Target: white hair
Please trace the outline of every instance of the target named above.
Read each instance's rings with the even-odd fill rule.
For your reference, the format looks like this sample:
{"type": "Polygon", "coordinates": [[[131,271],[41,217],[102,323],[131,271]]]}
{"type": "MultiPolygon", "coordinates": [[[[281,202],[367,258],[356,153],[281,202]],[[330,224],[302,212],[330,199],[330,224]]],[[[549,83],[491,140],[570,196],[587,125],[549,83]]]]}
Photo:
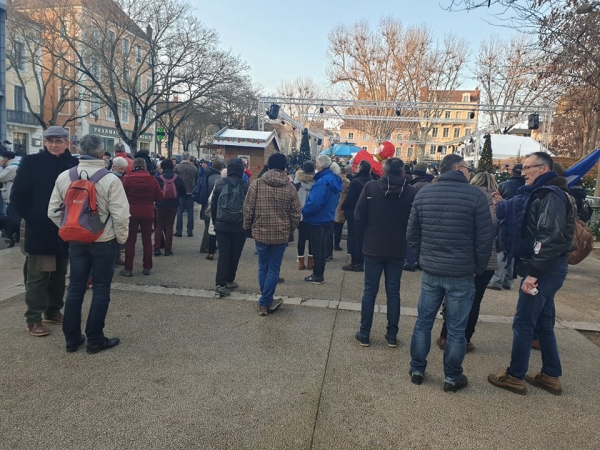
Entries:
{"type": "Polygon", "coordinates": [[[331,166],[332,162],[332,160],[326,155],[318,155],[316,159],[316,166],[320,168],[327,168],[331,166]]]}
{"type": "Polygon", "coordinates": [[[126,168],[128,167],[128,163],[125,157],[117,157],[113,159],[112,164],[114,167],[121,168],[126,168]]]}

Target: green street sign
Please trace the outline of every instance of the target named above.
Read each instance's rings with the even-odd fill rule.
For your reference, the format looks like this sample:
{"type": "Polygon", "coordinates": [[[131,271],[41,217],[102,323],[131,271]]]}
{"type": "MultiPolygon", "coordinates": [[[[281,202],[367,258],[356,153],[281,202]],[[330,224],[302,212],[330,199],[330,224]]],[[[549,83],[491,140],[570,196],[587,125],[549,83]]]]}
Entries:
{"type": "Polygon", "coordinates": [[[163,139],[165,134],[163,128],[158,128],[157,131],[157,138],[160,142],[163,139]]]}

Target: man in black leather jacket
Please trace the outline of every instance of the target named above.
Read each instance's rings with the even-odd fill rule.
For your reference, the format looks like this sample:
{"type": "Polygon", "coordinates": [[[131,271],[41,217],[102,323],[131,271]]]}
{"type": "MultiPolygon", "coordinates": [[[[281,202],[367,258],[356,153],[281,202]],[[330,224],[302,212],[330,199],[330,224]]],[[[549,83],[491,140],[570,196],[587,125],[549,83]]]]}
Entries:
{"type": "MultiPolygon", "coordinates": [[[[569,252],[573,250],[574,216],[566,185],[563,178],[553,171],[553,160],[547,153],[537,152],[526,158],[523,167],[525,186],[519,192],[528,193],[531,197],[524,221],[524,234],[533,238],[534,245],[532,255],[519,262],[517,272],[523,276],[517,308],[513,323],[513,348],[509,367],[499,374],[489,374],[488,381],[494,385],[524,395],[526,391],[526,382],[560,396],[562,392],[560,378],[562,371],[554,330],[555,309],[554,298],[566,278],[568,267],[567,261],[569,252]],[[526,375],[534,332],[537,334],[542,354],[542,371],[535,375],[526,375]],[[558,186],[564,193],[549,190],[538,188],[550,185],[558,186]]],[[[501,198],[496,194],[495,203],[501,198]]]]}

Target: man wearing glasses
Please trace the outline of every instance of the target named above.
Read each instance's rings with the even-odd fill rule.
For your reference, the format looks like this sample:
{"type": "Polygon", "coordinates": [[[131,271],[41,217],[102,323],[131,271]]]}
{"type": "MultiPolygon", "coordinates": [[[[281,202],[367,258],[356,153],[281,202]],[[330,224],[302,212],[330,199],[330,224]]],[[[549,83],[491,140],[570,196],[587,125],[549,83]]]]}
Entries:
{"type": "MultiPolygon", "coordinates": [[[[524,218],[522,235],[531,239],[533,246],[529,255],[517,262],[517,272],[522,278],[518,302],[513,324],[513,342],[510,366],[500,373],[489,375],[488,380],[493,385],[522,395],[526,394],[526,382],[534,386],[542,388],[555,395],[560,395],[562,391],[560,377],[562,373],[554,329],[555,309],[554,298],[556,293],[561,287],[567,275],[569,252],[573,250],[574,220],[574,212],[569,199],[566,180],[553,171],[553,159],[545,152],[535,152],[523,162],[522,174],[526,184],[516,192],[530,196],[524,218]],[[534,331],[537,334],[542,355],[542,371],[534,375],[526,375],[528,368],[534,331]],[[556,186],[561,189],[552,191],[547,186],[556,186]]],[[[494,203],[498,204],[503,199],[498,192],[494,194],[494,203]]]]}
{"type": "Polygon", "coordinates": [[[44,150],[38,154],[26,156],[20,163],[11,193],[11,202],[20,216],[25,220],[25,249],[27,256],[25,301],[28,309],[25,314],[28,332],[37,337],[49,335],[51,330],[41,323],[63,325],[63,316],[61,310],[64,304],[65,280],[68,263],[68,245],[59,239],[57,226],[48,218],[48,206],[55,182],[59,174],[77,165],[79,161],[69,153],[69,131],[59,126],[51,126],[43,132],[44,150]]]}
{"type": "Polygon", "coordinates": [[[467,386],[467,377],[463,374],[462,363],[466,350],[465,330],[475,294],[474,276],[483,273],[490,259],[494,234],[488,201],[484,193],[478,188],[469,184],[471,169],[460,155],[450,154],[441,161],[439,181],[419,190],[414,200],[407,232],[407,239],[423,272],[421,282],[421,292],[418,304],[418,317],[412,334],[410,373],[412,383],[419,385],[423,382],[431,343],[431,330],[444,297],[446,302],[446,319],[448,334],[444,354],[444,371],[445,375],[444,392],[455,392],[467,386]]]}

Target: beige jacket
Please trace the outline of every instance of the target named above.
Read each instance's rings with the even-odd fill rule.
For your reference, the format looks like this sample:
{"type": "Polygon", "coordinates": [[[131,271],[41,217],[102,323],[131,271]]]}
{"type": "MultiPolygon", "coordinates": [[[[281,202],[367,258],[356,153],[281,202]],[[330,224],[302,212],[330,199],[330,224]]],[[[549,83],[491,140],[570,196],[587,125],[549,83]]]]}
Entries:
{"type": "MultiPolygon", "coordinates": [[[[120,179],[111,173],[106,175],[96,183],[97,204],[101,220],[105,222],[110,214],[103,233],[96,242],[106,242],[116,239],[119,244],[124,244],[128,238],[130,213],[128,200],[120,179]]],[[[61,213],[56,211],[63,202],[66,191],[71,183],[68,171],[64,171],[57,179],[48,206],[48,216],[56,225],[60,227],[61,213]]],[[[106,168],[103,160],[93,159],[83,156],[77,166],[79,175],[84,170],[91,177],[97,170],[106,168]]]]}

